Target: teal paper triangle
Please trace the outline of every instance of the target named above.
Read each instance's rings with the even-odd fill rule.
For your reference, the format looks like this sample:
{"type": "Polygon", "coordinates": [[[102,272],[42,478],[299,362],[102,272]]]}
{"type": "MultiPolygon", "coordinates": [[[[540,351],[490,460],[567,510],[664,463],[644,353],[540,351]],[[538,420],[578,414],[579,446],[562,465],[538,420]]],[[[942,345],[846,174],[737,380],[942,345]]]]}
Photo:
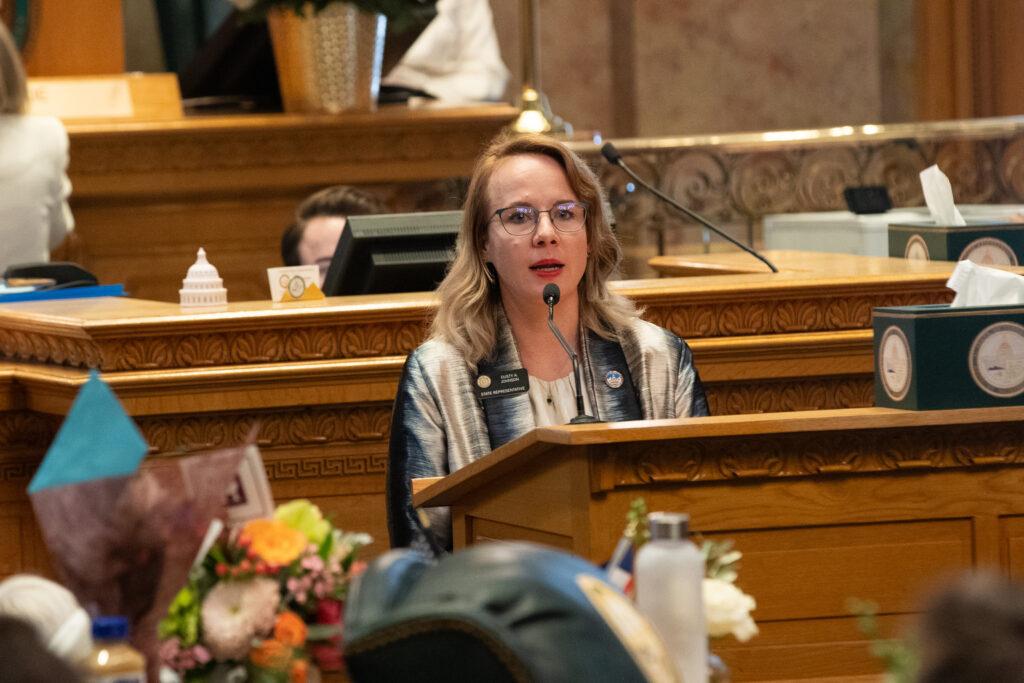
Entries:
{"type": "Polygon", "coordinates": [[[94,369],[78,394],[69,412],[28,488],[30,494],[49,488],[85,482],[104,478],[129,475],[135,473],[148,449],[147,443],[108,385],[101,379],[94,369]]]}

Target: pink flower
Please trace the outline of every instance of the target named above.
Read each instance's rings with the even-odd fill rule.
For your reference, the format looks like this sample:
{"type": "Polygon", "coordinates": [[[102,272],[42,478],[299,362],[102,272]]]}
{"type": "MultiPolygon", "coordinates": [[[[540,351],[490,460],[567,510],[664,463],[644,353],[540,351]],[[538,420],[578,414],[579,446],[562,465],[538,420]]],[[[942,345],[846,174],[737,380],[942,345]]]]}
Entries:
{"type": "Polygon", "coordinates": [[[188,648],[181,648],[179,638],[174,637],[163,641],[160,645],[159,654],[162,662],[168,667],[180,673],[185,672],[205,664],[210,661],[210,653],[204,646],[196,644],[188,648]]]}
{"type": "Polygon", "coordinates": [[[316,555],[304,557],[301,561],[301,566],[305,569],[315,572],[321,572],[324,568],[324,564],[323,559],[316,555]]]}
{"type": "Polygon", "coordinates": [[[218,661],[244,658],[248,652],[254,637],[265,635],[272,629],[280,600],[278,585],[273,579],[258,577],[249,580],[223,582],[216,584],[206,597],[201,608],[202,626],[209,652],[218,661]]]}
{"type": "Polygon", "coordinates": [[[211,653],[203,646],[198,644],[191,647],[193,656],[198,664],[201,665],[208,663],[211,659],[211,653]]]}

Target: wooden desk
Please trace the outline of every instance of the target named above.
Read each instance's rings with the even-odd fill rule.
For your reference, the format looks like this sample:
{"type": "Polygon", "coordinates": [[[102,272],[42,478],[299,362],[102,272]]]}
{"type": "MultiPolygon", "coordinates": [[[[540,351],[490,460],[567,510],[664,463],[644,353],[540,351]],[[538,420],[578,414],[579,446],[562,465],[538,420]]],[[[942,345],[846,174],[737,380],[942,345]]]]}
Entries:
{"type": "Polygon", "coordinates": [[[233,302],[268,297],[265,268],[280,265],[279,239],[300,201],[314,191],[333,184],[365,185],[397,211],[458,208],[460,193],[451,180],[468,176],[482,147],[518,114],[516,109],[503,104],[458,108],[414,110],[386,106],[376,113],[331,116],[269,115],[192,117],[170,122],[69,124],[71,203],[77,226],[69,244],[56,255],[78,261],[105,282],[123,282],[132,296],[177,302],[181,281],[199,246],[205,246],[211,262],[218,268],[233,302]]]}
{"type": "MultiPolygon", "coordinates": [[[[952,263],[937,261],[911,261],[906,259],[794,250],[766,250],[761,253],[776,265],[782,275],[799,279],[809,277],[850,277],[885,276],[900,277],[947,273],[951,270],[952,263]]],[[[771,275],[768,267],[750,255],[738,250],[701,254],[657,256],[649,259],[648,264],[662,277],[686,277],[715,275],[766,274],[771,275]]]]}
{"type": "MultiPolygon", "coordinates": [[[[232,303],[220,311],[188,312],[171,303],[126,299],[100,299],[0,305],[0,381],[0,522],[7,505],[24,505],[24,487],[91,366],[100,368],[142,430],[156,455],[170,455],[238,443],[254,421],[261,422],[260,443],[277,497],[313,496],[343,528],[367,530],[378,539],[374,552],[386,545],[383,499],[387,439],[393,398],[405,355],[420,343],[435,302],[431,293],[339,298],[280,306],[265,301],[232,303]]],[[[737,275],[613,283],[615,289],[644,305],[647,317],[689,338],[715,414],[869,406],[873,400],[870,310],[874,306],[949,300],[944,285],[950,267],[933,264],[932,271],[864,275],[855,277],[737,275]]],[[[15,542],[8,559],[0,551],[0,575],[36,566],[15,542]]],[[[0,538],[20,538],[23,522],[31,532],[31,518],[16,515],[18,533],[6,534],[0,524],[0,538]]]]}
{"type": "Polygon", "coordinates": [[[739,584],[759,602],[754,614],[762,634],[746,645],[728,639],[715,645],[738,681],[870,674],[878,670],[846,604],[853,597],[878,602],[881,627],[889,633],[916,611],[923,593],[939,580],[974,566],[993,566],[1014,577],[1024,571],[1024,496],[1024,407],[915,412],[873,408],[542,428],[521,437],[414,495],[417,506],[451,506],[455,548],[483,540],[527,540],[555,546],[599,562],[608,560],[623,529],[631,500],[643,495],[650,509],[689,512],[692,528],[709,538],[732,539],[744,554],[739,584]]]}

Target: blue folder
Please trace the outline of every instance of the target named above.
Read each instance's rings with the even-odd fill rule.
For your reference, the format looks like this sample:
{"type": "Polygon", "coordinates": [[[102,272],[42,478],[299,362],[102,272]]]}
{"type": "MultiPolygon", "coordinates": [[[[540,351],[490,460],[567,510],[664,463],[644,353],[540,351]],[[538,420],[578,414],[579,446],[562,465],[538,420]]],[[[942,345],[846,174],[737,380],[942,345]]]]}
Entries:
{"type": "Polygon", "coordinates": [[[6,293],[0,293],[0,304],[7,303],[64,299],[91,298],[95,297],[124,296],[124,284],[110,284],[102,285],[46,290],[38,290],[26,292],[6,293]]]}

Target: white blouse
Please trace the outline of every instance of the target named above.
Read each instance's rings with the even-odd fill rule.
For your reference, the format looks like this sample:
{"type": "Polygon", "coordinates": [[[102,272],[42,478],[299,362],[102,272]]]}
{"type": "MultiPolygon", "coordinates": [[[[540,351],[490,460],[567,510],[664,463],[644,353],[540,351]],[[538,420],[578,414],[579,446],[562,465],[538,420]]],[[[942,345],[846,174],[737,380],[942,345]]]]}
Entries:
{"type": "Polygon", "coordinates": [[[68,162],[68,136],[60,121],[52,117],[9,115],[1,115],[0,120],[0,274],[9,264],[48,261],[51,250],[57,247],[73,228],[74,223],[66,201],[71,189],[65,172],[68,162]]]}
{"type": "MultiPolygon", "coordinates": [[[[542,380],[531,375],[529,377],[529,396],[536,426],[541,427],[566,424],[577,415],[573,376],[571,372],[567,375],[551,381],[542,380]]],[[[583,395],[586,412],[590,415],[590,405],[586,390],[583,395]]]]}

